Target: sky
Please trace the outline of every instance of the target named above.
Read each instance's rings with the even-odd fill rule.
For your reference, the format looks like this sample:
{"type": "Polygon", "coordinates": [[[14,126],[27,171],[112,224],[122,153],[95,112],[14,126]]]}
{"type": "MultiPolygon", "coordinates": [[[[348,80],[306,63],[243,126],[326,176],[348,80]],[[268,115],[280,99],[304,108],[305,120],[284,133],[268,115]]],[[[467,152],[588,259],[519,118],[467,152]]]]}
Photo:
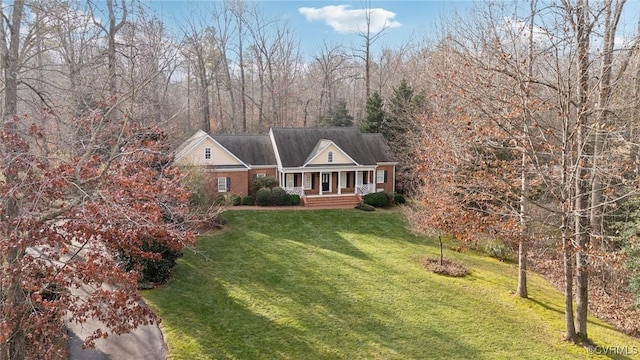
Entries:
{"type": "MultiPolygon", "coordinates": [[[[320,53],[325,41],[328,45],[341,44],[348,47],[361,45],[363,39],[354,33],[365,28],[365,13],[366,1],[319,1],[263,0],[255,2],[261,7],[268,18],[286,19],[299,40],[302,56],[308,57],[320,53]]],[[[378,49],[385,47],[396,48],[409,41],[416,41],[436,34],[437,25],[441,17],[455,11],[466,11],[472,6],[472,1],[420,1],[416,0],[380,1],[368,1],[371,10],[371,29],[374,33],[383,26],[387,27],[382,36],[374,45],[378,49]]],[[[145,2],[169,24],[173,19],[184,17],[193,7],[206,6],[207,1],[148,0],[145,2]]]]}

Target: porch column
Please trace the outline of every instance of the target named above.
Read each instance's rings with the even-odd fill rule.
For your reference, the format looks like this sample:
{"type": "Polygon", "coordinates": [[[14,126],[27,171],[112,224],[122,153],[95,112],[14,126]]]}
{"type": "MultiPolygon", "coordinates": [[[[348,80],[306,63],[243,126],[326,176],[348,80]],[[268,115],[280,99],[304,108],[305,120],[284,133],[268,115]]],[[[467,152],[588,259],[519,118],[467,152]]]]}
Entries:
{"type": "Polygon", "coordinates": [[[319,179],[318,183],[319,187],[319,195],[322,195],[323,193],[323,187],[322,180],[323,172],[319,172],[319,179]]]}
{"type": "Polygon", "coordinates": [[[355,173],[354,186],[354,193],[357,194],[358,190],[358,172],[356,169],[355,173]]]}
{"type": "Polygon", "coordinates": [[[341,194],[341,190],[342,186],[341,181],[341,171],[338,171],[338,194],[341,194]]]}

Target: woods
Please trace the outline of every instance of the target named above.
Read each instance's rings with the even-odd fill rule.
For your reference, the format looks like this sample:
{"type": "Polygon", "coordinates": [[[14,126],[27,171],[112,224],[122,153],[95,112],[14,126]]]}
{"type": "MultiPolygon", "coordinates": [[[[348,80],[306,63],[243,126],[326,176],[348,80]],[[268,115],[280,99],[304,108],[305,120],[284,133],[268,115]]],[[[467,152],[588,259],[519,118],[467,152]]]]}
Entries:
{"type": "MultiPolygon", "coordinates": [[[[271,127],[353,126],[385,135],[397,162],[397,189],[410,196],[417,205],[413,220],[420,229],[456,238],[472,247],[484,241],[497,241],[516,249],[519,272],[513,294],[528,299],[527,274],[531,269],[554,274],[565,294],[566,340],[588,344],[588,310],[611,311],[601,304],[614,302],[619,310],[639,293],[638,224],[640,77],[640,23],[629,24],[629,5],[625,0],[479,3],[470,13],[448,14],[436,33],[387,49],[379,42],[393,27],[372,27],[372,3],[365,4],[366,26],[355,32],[359,43],[317,43],[316,53],[302,53],[301,39],[284,17],[271,18],[258,2],[235,0],[189,4],[189,17],[166,20],[141,1],[56,1],[20,0],[0,3],[0,54],[3,126],[0,135],[0,241],[1,257],[0,359],[27,358],[26,350],[53,356],[52,339],[68,311],[76,322],[93,315],[105,320],[115,335],[155,319],[135,291],[137,273],[119,268],[117,254],[154,257],[142,249],[149,236],[174,250],[193,244],[195,216],[188,211],[188,192],[179,183],[183,176],[171,164],[174,147],[199,129],[216,134],[263,134],[271,127]],[[82,300],[74,290],[91,287],[91,297],[82,300]]],[[[636,320],[614,316],[627,333],[640,334],[636,320]]],[[[96,332],[86,344],[104,335],[96,332]]]]}
{"type": "Polygon", "coordinates": [[[518,244],[520,275],[516,295],[526,298],[527,247],[542,248],[556,242],[563,252],[566,301],[566,338],[574,342],[588,342],[587,316],[591,291],[616,284],[623,264],[619,259],[630,239],[619,237],[619,233],[606,230],[605,219],[620,216],[611,212],[637,195],[636,158],[637,138],[631,135],[637,123],[629,114],[628,101],[636,95],[628,91],[635,80],[628,65],[637,63],[634,40],[616,45],[614,39],[625,1],[608,1],[598,4],[562,2],[549,6],[532,1],[527,5],[501,4],[485,8],[473,22],[456,21],[458,31],[451,31],[440,45],[440,55],[448,59],[437,63],[436,75],[443,79],[458,97],[455,114],[425,119],[428,131],[424,139],[424,166],[431,170],[425,195],[428,210],[441,209],[425,219],[434,226],[468,239],[494,237],[510,240],[518,244]],[[444,137],[441,130],[445,124],[458,130],[437,144],[454,143],[461,147],[455,152],[445,152],[446,158],[431,159],[428,151],[436,151],[432,137],[444,137]],[[452,212],[457,223],[444,221],[452,212]],[[445,180],[434,174],[447,174],[445,180]],[[501,19],[509,19],[498,26],[501,19]],[[571,301],[575,297],[575,311],[571,301]]]}

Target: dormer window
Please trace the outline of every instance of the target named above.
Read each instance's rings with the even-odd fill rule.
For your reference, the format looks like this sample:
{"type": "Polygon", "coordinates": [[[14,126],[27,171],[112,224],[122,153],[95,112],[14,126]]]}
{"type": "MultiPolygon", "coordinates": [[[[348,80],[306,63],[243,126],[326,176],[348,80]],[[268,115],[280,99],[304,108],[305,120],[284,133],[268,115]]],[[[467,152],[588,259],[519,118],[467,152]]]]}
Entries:
{"type": "Polygon", "coordinates": [[[211,158],[211,149],[210,147],[206,147],[204,150],[204,156],[205,160],[210,160],[211,158]]]}
{"type": "Polygon", "coordinates": [[[327,161],[328,163],[332,163],[333,161],[333,152],[328,152],[327,157],[327,161]]]}

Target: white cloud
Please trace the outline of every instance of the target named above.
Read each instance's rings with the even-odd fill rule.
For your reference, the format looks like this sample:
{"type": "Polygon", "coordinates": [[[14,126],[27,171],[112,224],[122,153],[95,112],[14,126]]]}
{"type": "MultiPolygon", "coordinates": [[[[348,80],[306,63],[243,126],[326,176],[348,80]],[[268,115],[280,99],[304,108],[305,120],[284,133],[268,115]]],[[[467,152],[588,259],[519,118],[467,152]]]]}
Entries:
{"type": "Polygon", "coordinates": [[[362,9],[350,9],[350,5],[333,5],[320,8],[301,7],[297,10],[305,17],[307,21],[323,21],[337,32],[342,33],[366,31],[367,27],[366,18],[368,13],[370,20],[370,29],[371,33],[376,33],[386,28],[400,27],[402,24],[394,19],[396,14],[390,11],[380,8],[362,9]]]}

